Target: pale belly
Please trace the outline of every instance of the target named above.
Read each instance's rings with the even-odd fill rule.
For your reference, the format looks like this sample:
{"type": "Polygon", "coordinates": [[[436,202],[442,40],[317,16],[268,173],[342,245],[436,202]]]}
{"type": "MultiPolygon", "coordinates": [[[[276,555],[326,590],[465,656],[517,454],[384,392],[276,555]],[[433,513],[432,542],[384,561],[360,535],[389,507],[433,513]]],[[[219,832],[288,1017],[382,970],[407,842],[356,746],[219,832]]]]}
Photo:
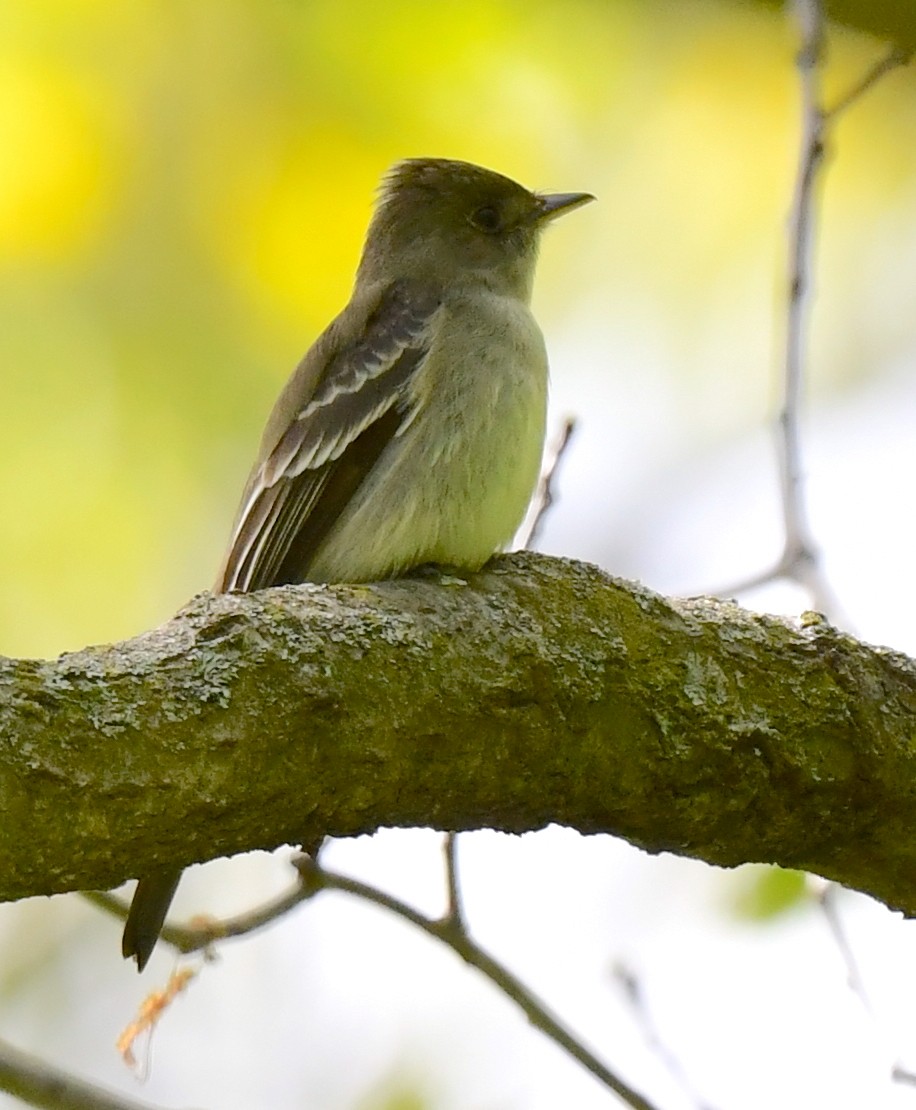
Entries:
{"type": "MultiPolygon", "coordinates": [[[[415,418],[387,448],[316,556],[308,577],[315,581],[364,581],[384,578],[429,561],[474,570],[511,541],[527,509],[539,473],[546,415],[547,362],[541,333],[526,307],[515,301],[508,313],[504,304],[495,302],[493,314],[475,314],[480,321],[479,334],[459,346],[463,353],[459,371],[430,351],[431,373],[417,379],[415,418]]],[[[445,324],[438,350],[457,350],[445,324]]]]}

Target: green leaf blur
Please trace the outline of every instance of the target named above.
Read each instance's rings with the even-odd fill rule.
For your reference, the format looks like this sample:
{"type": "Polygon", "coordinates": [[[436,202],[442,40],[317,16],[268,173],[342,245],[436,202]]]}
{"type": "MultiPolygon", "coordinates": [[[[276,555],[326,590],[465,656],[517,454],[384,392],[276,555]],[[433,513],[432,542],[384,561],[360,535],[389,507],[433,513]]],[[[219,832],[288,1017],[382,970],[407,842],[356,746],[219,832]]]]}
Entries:
{"type": "Polygon", "coordinates": [[[774,866],[753,865],[741,868],[730,885],[732,896],[733,913],[740,919],[758,923],[779,918],[809,902],[806,886],[805,872],[784,869],[774,866]]]}

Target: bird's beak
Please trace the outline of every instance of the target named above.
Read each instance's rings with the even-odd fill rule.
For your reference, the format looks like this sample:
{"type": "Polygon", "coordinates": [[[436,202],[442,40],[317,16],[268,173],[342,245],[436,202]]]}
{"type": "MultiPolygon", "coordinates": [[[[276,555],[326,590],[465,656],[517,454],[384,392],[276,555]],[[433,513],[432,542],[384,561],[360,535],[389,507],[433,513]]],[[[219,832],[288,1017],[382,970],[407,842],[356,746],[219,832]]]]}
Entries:
{"type": "Polygon", "coordinates": [[[539,223],[550,221],[556,217],[592,201],[596,199],[592,194],[584,193],[559,193],[539,196],[540,203],[537,218],[539,223]]]}

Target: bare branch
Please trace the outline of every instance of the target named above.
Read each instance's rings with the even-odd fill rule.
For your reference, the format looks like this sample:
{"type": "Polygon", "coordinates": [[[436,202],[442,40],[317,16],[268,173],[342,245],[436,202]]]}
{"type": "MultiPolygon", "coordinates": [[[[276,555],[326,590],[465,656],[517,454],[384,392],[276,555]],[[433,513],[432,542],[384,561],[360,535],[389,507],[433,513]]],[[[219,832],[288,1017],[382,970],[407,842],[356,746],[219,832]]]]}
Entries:
{"type": "Polygon", "coordinates": [[[525,540],[519,546],[528,550],[535,550],[540,537],[540,532],[547,515],[555,502],[554,486],[557,474],[576,429],[576,419],[568,416],[564,420],[559,435],[540,479],[533,498],[535,509],[534,517],[525,540]]]}
{"type": "Polygon", "coordinates": [[[820,102],[819,72],[824,50],[824,28],[818,0],[795,0],[802,31],[802,41],[798,56],[802,106],[802,137],[789,237],[789,294],[785,343],[783,398],[777,420],[784,531],[784,551],[780,562],[782,576],[792,578],[808,588],[817,608],[828,611],[819,564],[819,555],[810,531],[805,501],[799,424],[804,376],[804,358],[811,291],[811,261],[814,233],[814,191],[818,171],[823,162],[825,145],[825,121],[820,102]]]}
{"type": "Polygon", "coordinates": [[[887,74],[910,63],[914,51],[893,46],[885,56],[877,61],[855,85],[844,93],[832,107],[824,111],[825,118],[832,121],[857,101],[887,74]]]}
{"type": "Polygon", "coordinates": [[[447,895],[447,906],[445,918],[451,921],[454,927],[463,930],[465,927],[458,872],[457,849],[457,834],[453,832],[448,832],[445,837],[443,846],[446,877],[447,895]]]}
{"type": "MultiPolygon", "coordinates": [[[[222,919],[200,916],[183,925],[167,922],[161,932],[161,938],[183,954],[206,951],[217,941],[242,937],[265,928],[294,909],[309,897],[298,882],[281,895],[245,912],[222,919]]],[[[83,892],[83,897],[99,908],[122,920],[126,919],[129,906],[123,900],[109,893],[97,891],[83,892]]]]}
{"type": "Polygon", "coordinates": [[[613,969],[614,978],[622,988],[627,1001],[647,1045],[657,1057],[673,1080],[699,1110],[713,1110],[712,1106],[703,1100],[694,1089],[688,1078],[684,1068],[662,1038],[655,1024],[646,999],[640,979],[634,971],[623,963],[618,962],[613,969]]]}
{"type": "Polygon", "coordinates": [[[450,914],[438,920],[429,918],[405,903],[360,881],[326,870],[306,855],[296,860],[303,882],[312,895],[326,889],[344,892],[386,909],[445,944],[468,964],[479,970],[521,1009],[530,1023],[563,1048],[605,1086],[616,1093],[627,1105],[637,1110],[653,1110],[653,1105],[603,1064],[579,1041],[566,1028],[532,992],[506,968],[476,944],[450,914]]]}
{"type": "Polygon", "coordinates": [[[842,888],[835,883],[827,882],[815,877],[808,877],[808,887],[813,887],[817,901],[846,970],[847,984],[859,1000],[866,1012],[873,1018],[874,1012],[854,951],[845,930],[838,906],[838,896],[842,888]]]}
{"type": "MultiPolygon", "coordinates": [[[[633,1091],[607,1068],[570,1032],[552,1015],[543,1003],[499,963],[485,952],[470,938],[463,920],[458,883],[455,834],[447,834],[444,843],[449,895],[447,911],[440,920],[429,918],[377,888],[328,871],[308,854],[297,854],[293,862],[300,878],[286,894],[250,912],[228,919],[184,926],[166,925],[161,938],[184,954],[207,948],[216,940],[242,936],[276,920],[323,889],[333,889],[345,892],[387,909],[441,941],[489,978],[495,987],[520,1006],[533,1025],[549,1037],[607,1086],[638,1110],[652,1110],[649,1103],[633,1091]]],[[[94,892],[85,896],[99,907],[121,918],[126,917],[127,905],[111,895],[94,892]]],[[[136,1035],[132,1030],[131,1046],[136,1035]]]]}
{"type": "Polygon", "coordinates": [[[893,1081],[905,1086],[916,1087],[916,1074],[898,1064],[893,1067],[891,1075],[893,1081]]]}
{"type": "Polygon", "coordinates": [[[820,76],[825,50],[825,27],[820,0],[794,0],[802,37],[797,62],[800,81],[802,132],[792,210],[789,222],[788,282],[782,398],[776,422],[777,448],[783,521],[783,550],[773,567],[717,591],[720,596],[732,596],[779,579],[793,580],[807,590],[813,607],[840,620],[840,605],[824,574],[816,542],[811,531],[806,503],[800,427],[805,374],[805,352],[812,297],[812,260],[815,231],[815,192],[823,165],[830,124],[887,74],[910,61],[911,52],[894,48],[872,66],[829,110],[823,108],[820,76]]]}
{"type": "MultiPolygon", "coordinates": [[[[218,939],[241,936],[275,920],[322,890],[331,889],[345,892],[388,910],[444,943],[469,964],[477,968],[503,993],[520,1007],[532,1025],[552,1039],[599,1080],[636,1110],[653,1110],[652,1105],[605,1066],[576,1038],[522,982],[472,940],[461,917],[454,852],[454,836],[446,839],[447,870],[450,880],[450,902],[446,914],[440,919],[428,918],[406,904],[375,887],[327,870],[309,855],[298,854],[293,861],[300,878],[285,895],[251,912],[229,919],[181,927],[170,925],[163,930],[162,939],[184,954],[205,948],[218,939]]],[[[86,896],[95,904],[119,917],[126,916],[126,905],[110,895],[95,893],[86,896]]]]}
{"type": "Polygon", "coordinates": [[[46,1110],[155,1110],[150,1104],[125,1097],[84,1081],[0,1040],[0,1089],[28,1104],[46,1110]]]}

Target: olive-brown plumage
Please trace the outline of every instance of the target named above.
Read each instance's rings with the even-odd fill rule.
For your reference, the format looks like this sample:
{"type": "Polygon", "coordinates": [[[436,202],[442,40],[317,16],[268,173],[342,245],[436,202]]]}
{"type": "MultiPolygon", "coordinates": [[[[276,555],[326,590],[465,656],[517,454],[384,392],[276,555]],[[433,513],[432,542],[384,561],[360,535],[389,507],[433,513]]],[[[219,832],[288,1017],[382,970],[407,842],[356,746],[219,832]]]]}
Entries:
{"type": "MultiPolygon", "coordinates": [[[[414,159],[397,164],[386,178],[368,233],[350,302],[307,352],[274,407],[244,492],[216,589],[245,591],[302,581],[351,582],[384,579],[428,562],[474,570],[510,541],[526,510],[538,474],[544,435],[548,370],[543,338],[529,308],[540,232],[549,220],[594,198],[585,193],[537,195],[503,176],[467,163],[438,159],[414,159]]],[[[157,939],[180,873],[168,869],[139,883],[125,929],[122,951],[144,967],[157,939]]]]}

